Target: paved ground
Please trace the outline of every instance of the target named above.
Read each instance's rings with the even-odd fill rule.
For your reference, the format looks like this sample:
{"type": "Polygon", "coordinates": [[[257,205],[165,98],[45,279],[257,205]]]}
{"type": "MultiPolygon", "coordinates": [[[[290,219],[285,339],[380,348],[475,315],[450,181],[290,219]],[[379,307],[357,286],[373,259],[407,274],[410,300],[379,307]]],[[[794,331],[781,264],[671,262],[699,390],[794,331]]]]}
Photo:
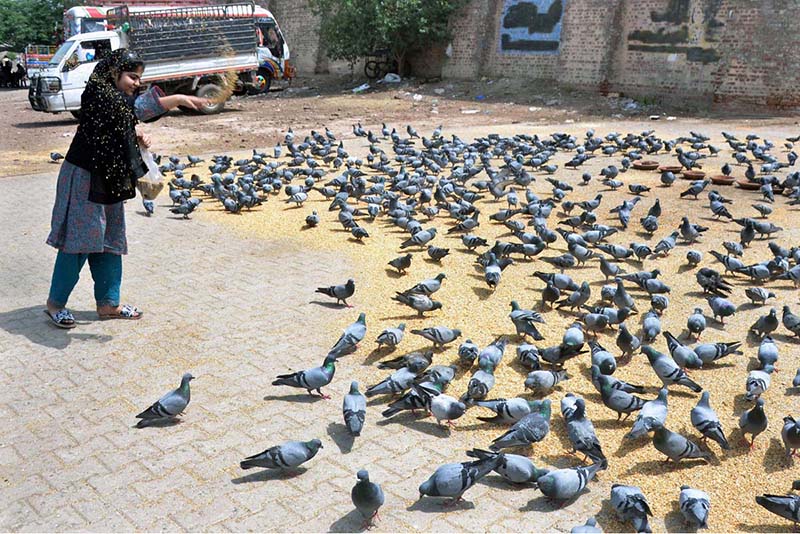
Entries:
{"type": "MultiPolygon", "coordinates": [[[[464,458],[460,439],[446,439],[430,420],[386,425],[370,424],[351,449],[340,422],[340,400],[348,387],[356,360],[342,360],[331,388],[334,401],[313,400],[268,386],[275,374],[317,365],[342,326],[356,318],[353,310],[338,311],[314,304],[305,280],[341,279],[351,266],[330,254],[298,250],[286,242],[251,241],[232,236],[211,222],[142,217],[136,201],[127,208],[131,254],[125,258],[123,298],[147,310],[142,322],[95,321],[88,268],[69,303],[81,325],[69,332],[50,327],[42,313],[55,252],[44,244],[55,183],[54,174],[0,180],[0,370],[0,529],[16,531],[243,530],[292,531],[350,531],[361,527],[348,497],[358,469],[365,466],[388,493],[379,528],[383,530],[502,531],[568,529],[599,509],[601,496],[609,495],[606,480],[562,512],[543,509],[532,491],[496,491],[506,485],[493,476],[468,494],[470,503],[444,515],[439,504],[428,500],[415,504],[418,484],[439,464],[464,458]],[[322,438],[325,447],[301,476],[290,478],[263,472],[242,472],[237,463],[244,457],[284,440],[322,438]],[[196,374],[191,404],[183,423],[165,428],[134,429],[134,415],[176,384],[185,370],[196,374]]],[[[377,422],[381,406],[373,405],[367,416],[377,422]]]]}

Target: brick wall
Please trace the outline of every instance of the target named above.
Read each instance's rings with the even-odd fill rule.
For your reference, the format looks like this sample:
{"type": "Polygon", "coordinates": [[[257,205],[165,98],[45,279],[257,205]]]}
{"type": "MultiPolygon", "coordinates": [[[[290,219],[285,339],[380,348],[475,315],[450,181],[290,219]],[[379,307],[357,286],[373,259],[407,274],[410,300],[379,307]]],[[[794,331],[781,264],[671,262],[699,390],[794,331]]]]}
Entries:
{"type": "MultiPolygon", "coordinates": [[[[785,107],[800,105],[800,37],[793,23],[800,18],[800,0],[562,0],[561,31],[557,50],[529,53],[504,50],[501,46],[505,0],[472,0],[450,19],[452,40],[422,57],[409,59],[423,76],[435,76],[440,69],[444,78],[515,77],[552,81],[562,85],[604,91],[619,91],[634,95],[670,98],[695,98],[718,101],[743,100],[785,107]]],[[[346,72],[350,67],[345,63],[327,61],[318,33],[319,20],[309,12],[306,0],[269,0],[269,6],[275,14],[289,42],[293,60],[301,72],[346,72]]]]}

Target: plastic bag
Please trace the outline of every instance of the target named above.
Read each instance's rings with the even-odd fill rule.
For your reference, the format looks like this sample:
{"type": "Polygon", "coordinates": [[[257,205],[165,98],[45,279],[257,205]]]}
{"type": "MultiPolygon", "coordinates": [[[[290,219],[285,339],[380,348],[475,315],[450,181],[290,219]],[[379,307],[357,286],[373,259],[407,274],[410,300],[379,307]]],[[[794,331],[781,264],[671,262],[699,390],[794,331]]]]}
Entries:
{"type": "Polygon", "coordinates": [[[157,165],[151,152],[145,148],[141,148],[141,155],[148,169],[148,173],[144,176],[138,179],[137,186],[142,196],[147,200],[155,200],[158,195],[164,187],[164,178],[157,165]]]}

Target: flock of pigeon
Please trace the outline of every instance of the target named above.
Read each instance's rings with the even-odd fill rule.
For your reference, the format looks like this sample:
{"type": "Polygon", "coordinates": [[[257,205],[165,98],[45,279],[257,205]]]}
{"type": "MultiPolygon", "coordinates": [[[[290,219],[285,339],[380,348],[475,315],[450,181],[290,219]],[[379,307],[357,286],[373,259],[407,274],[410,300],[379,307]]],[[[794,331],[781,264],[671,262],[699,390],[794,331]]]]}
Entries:
{"type": "MultiPolygon", "coordinates": [[[[300,139],[291,130],[271,154],[254,150],[252,156],[236,161],[225,155],[212,157],[209,183],[189,171],[204,160],[190,155],[188,164],[173,156],[160,169],[175,176],[169,181],[172,211],[187,218],[200,204],[197,191],[237,215],[284,194],[285,203],[301,206],[314,194],[326,201],[353,240],[368,239],[377,219],[404,231],[399,256],[388,263],[402,275],[420,254],[438,263],[451,253],[444,240],[458,237],[491,292],[498,288],[508,267],[534,264],[533,277],[542,284],[538,309],[526,309],[512,300],[508,317],[520,342],[515,351],[520,364],[529,370],[523,386],[532,395],[494,399],[495,371],[503,359],[511,334],[482,347],[465,338],[458,346],[456,362],[433,365],[434,353],[462,338],[461,330],[435,325],[408,331],[432,343],[431,350],[408,353],[379,363],[378,368],[391,370],[386,378],[361,392],[355,380],[343,400],[342,416],[349,432],[357,437],[366,423],[366,397],[385,396],[387,405],[381,416],[389,418],[403,411],[424,411],[448,425],[471,410],[487,410],[494,415],[477,417],[502,427],[487,448],[467,451],[469,460],[441,465],[419,487],[419,497],[447,497],[449,506],[492,471],[514,484],[532,486],[553,502],[564,503],[577,498],[609,461],[587,412],[587,400],[571,392],[560,399],[560,410],[573,451],[586,457],[583,465],[551,470],[536,467],[528,456],[509,452],[536,444],[548,436],[551,425],[551,392],[570,377],[564,365],[572,359],[584,362],[604,407],[618,419],[636,416],[625,438],[636,441],[652,434],[652,446],[671,463],[714,457],[708,439],[724,451],[733,448],[695,369],[712,368],[722,359],[739,354],[746,335],[758,340],[757,365],[742,382],[748,407],[739,415],[739,426],[752,448],[769,424],[763,406],[770,400],[770,387],[781,350],[776,335],[781,332],[800,337],[800,320],[787,302],[760,315],[750,329],[729,342],[698,342],[711,321],[722,323],[740,310],[739,284],[754,309],[776,298],[775,287],[800,286],[800,247],[785,247],[775,240],[784,230],[768,219],[776,204],[800,205],[800,172],[782,172],[795,166],[794,137],[785,142],[785,162],[770,141],[752,135],[744,139],[722,132],[734,158],[720,167],[723,176],[732,174],[732,165],[746,166],[745,178],[757,190],[756,217],[733,217],[731,200],[711,187],[708,176],[691,181],[679,196],[686,199],[685,215],[677,228],[660,228],[663,207],[657,196],[643,215],[634,217],[638,204],[654,193],[648,185],[621,180],[628,170],[652,155],[673,154],[684,172],[712,166],[707,159],[722,152],[698,132],[667,141],[650,132],[600,135],[591,130],[581,138],[561,132],[544,137],[519,134],[509,138],[493,134],[467,142],[456,136],[446,138],[438,127],[428,139],[407,126],[405,137],[384,125],[379,135],[355,125],[352,132],[370,143],[366,159],[352,158],[330,130],[300,139]],[[682,339],[662,327],[671,291],[658,268],[634,271],[631,267],[668,256],[678,244],[687,244],[686,269],[692,271],[702,294],[685,324],[689,337],[682,339]],[[697,223],[700,195],[708,197],[708,216],[738,225],[739,240],[721,242],[710,260],[693,247],[709,228],[697,223]],[[687,416],[697,435],[685,436],[666,427],[669,392],[684,387],[698,396],[696,405],[687,416]],[[637,354],[643,353],[661,387],[655,399],[644,398],[645,388],[613,376],[637,354]],[[620,160],[603,168],[598,177],[588,172],[568,181],[552,158],[560,152],[569,155],[565,168],[577,169],[595,157],[620,160]],[[549,313],[575,316],[557,345],[539,346],[549,313]],[[581,200],[580,189],[596,180],[611,191],[625,186],[632,197],[615,206],[605,206],[603,193],[581,200]],[[490,243],[478,230],[486,223],[505,226],[515,240],[490,243]],[[584,268],[598,268],[607,283],[595,293],[588,281],[573,280],[584,268]],[[466,390],[453,397],[446,392],[460,368],[472,371],[466,390]],[[748,265],[740,259],[748,247],[763,248],[766,260],[748,265]],[[528,186],[541,179],[553,186],[547,199],[538,197],[528,186]],[[647,237],[641,243],[622,238],[631,225],[647,237]],[[611,332],[615,347],[604,347],[597,336],[611,332]],[[452,221],[443,237],[433,221],[452,221]],[[663,336],[669,353],[660,352],[652,345],[663,336]],[[547,253],[563,241],[567,251],[555,256],[547,253]],[[598,221],[607,214],[618,222],[610,226],[598,221]]],[[[366,312],[347,327],[318,367],[276,377],[272,385],[299,388],[319,395],[333,379],[338,359],[355,351],[367,335],[366,312]]],[[[293,469],[313,458],[323,446],[320,440],[286,442],[244,459],[240,468],[293,469]]],[[[650,532],[651,509],[640,487],[613,483],[610,500],[613,509],[638,532],[650,532]]],[[[447,305],[435,298],[447,277],[445,272],[395,293],[394,300],[423,318],[447,305]]],[[[141,426],[180,415],[189,403],[191,374],[185,374],[178,388],[138,415],[141,426]]],[[[712,503],[705,490],[684,485],[676,499],[688,525],[706,529],[712,503]]],[[[351,498],[369,526],[384,502],[383,490],[361,469],[351,498]]],[[[757,504],[795,523],[800,522],[800,494],[754,496],[757,504]]],[[[800,447],[800,425],[786,413],[781,434],[788,463],[800,447]]],[[[316,291],[347,307],[357,288],[352,278],[341,285],[321,287],[316,291]]],[[[377,347],[393,351],[406,337],[405,323],[378,333],[377,347]]],[[[676,186],[677,167],[660,172],[661,187],[676,186]]],[[[571,532],[601,532],[594,517],[571,532]]],[[[320,225],[320,215],[315,210],[305,218],[307,227],[320,225]]],[[[800,368],[791,386],[800,389],[800,368]]]]}

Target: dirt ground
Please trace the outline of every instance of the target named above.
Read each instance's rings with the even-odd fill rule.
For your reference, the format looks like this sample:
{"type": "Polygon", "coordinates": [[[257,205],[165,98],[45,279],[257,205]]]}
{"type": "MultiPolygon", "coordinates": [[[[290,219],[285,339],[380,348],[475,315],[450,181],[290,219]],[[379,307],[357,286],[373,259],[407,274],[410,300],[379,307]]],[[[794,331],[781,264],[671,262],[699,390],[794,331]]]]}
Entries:
{"type": "MultiPolygon", "coordinates": [[[[529,81],[483,79],[475,82],[405,80],[398,84],[376,84],[364,93],[354,94],[351,90],[365,81],[347,76],[298,77],[291,85],[276,87],[266,96],[233,97],[221,115],[198,117],[177,111],[145,128],[152,136],[158,151],[171,154],[206,153],[274,146],[290,127],[297,131],[307,131],[327,126],[340,138],[352,137],[352,125],[357,121],[374,130],[384,122],[391,124],[413,124],[424,131],[443,123],[450,129],[524,124],[535,125],[594,123],[600,129],[630,119],[645,121],[643,129],[656,126],[649,118],[701,119],[705,124],[766,126],[797,125],[795,117],[770,111],[735,107],[710,113],[696,103],[687,102],[680,108],[662,106],[656,100],[638,101],[615,94],[609,96],[559,89],[529,81]]],[[[78,123],[69,113],[47,114],[33,111],[27,101],[27,90],[0,90],[0,126],[5,134],[0,137],[0,177],[49,171],[49,152],[66,153],[78,123]]]]}
{"type": "MultiPolygon", "coordinates": [[[[154,150],[167,154],[246,154],[254,147],[269,148],[282,138],[289,126],[300,135],[328,126],[351,153],[363,152],[367,142],[353,137],[350,126],[357,121],[373,131],[382,121],[403,130],[411,123],[423,134],[443,123],[445,137],[454,133],[467,140],[493,132],[508,136],[520,133],[546,135],[557,130],[580,136],[591,127],[600,135],[655,129],[658,136],[670,140],[695,129],[711,136],[713,144],[722,145],[720,131],[730,131],[741,138],[753,131],[781,146],[784,138],[800,133],[796,119],[748,111],[738,116],[639,105],[623,98],[560,92],[503,81],[411,83],[354,96],[349,89],[362,83],[330,78],[299,79],[292,88],[260,97],[233,100],[224,114],[197,118],[176,113],[146,127],[154,139],[154,150]]],[[[632,422],[616,423],[614,414],[602,406],[587,377],[587,362],[572,360],[566,367],[573,378],[548,396],[553,399],[552,436],[529,452],[538,465],[561,467],[576,464],[562,453],[568,445],[558,407],[561,396],[568,390],[583,395],[611,465],[601,480],[641,485],[654,510],[656,531],[685,529],[675,505],[681,483],[706,490],[712,497],[711,530],[782,531],[788,524],[754,505],[754,494],[787,492],[798,470],[785,462],[780,436],[781,417],[798,411],[798,398],[787,389],[800,362],[798,344],[780,327],[781,372],[774,376],[771,390],[765,395],[770,426],[750,453],[737,428],[738,413],[750,406],[743,400],[744,384],[759,344],[747,335],[747,327],[771,306],[798,308],[796,289],[784,281],[766,284],[778,297],[766,307],[746,306],[744,277],[735,278],[732,299],[741,309],[723,326],[713,321],[684,258],[689,246],[681,245],[667,258],[626,263],[628,272],[659,267],[672,290],[670,307],[662,320],[663,326],[686,341],[685,322],[694,307],[702,307],[710,321],[703,342],[743,341],[744,356],[731,356],[710,368],[692,372],[692,376],[711,392],[711,400],[735,449],[725,453],[713,444],[710,464],[687,462],[668,467],[646,438],[633,443],[622,439],[632,422]]],[[[534,270],[553,270],[541,260],[521,260],[504,272],[502,284],[494,293],[486,289],[472,254],[463,249],[457,236],[446,236],[450,221],[441,216],[429,224],[441,230],[434,244],[451,248],[453,254],[437,266],[417,254],[409,275],[399,278],[385,264],[401,252],[397,247],[404,234],[383,220],[365,224],[371,235],[362,245],[350,240],[327,209],[328,202],[314,195],[304,207],[295,209],[276,196],[256,210],[233,217],[208,199],[193,216],[218,221],[237,234],[263,239],[288,239],[344,254],[361,263],[353,309],[336,313],[336,327],[349,325],[358,309],[366,311],[369,332],[362,348],[352,356],[365,364],[360,381],[372,385],[386,374],[370,364],[389,355],[374,351],[372,342],[381,330],[405,321],[408,329],[439,325],[459,328],[482,348],[501,334],[514,333],[507,316],[512,298],[528,309],[538,302],[542,284],[530,276],[534,270]],[[420,319],[390,300],[391,295],[441,271],[448,275],[441,293],[443,309],[420,319]],[[324,219],[320,228],[301,232],[304,218],[314,208],[324,219]]],[[[712,220],[705,195],[695,202],[677,196],[688,184],[680,180],[670,188],[659,187],[658,173],[630,170],[622,180],[652,187],[632,215],[630,228],[609,240],[620,245],[642,240],[652,246],[676,227],[683,215],[712,229],[693,247],[704,252],[703,266],[722,269],[707,252],[720,249],[721,240],[737,240],[738,225],[712,220]],[[638,221],[658,196],[664,208],[659,231],[652,238],[641,232],[638,221]]],[[[71,118],[43,116],[27,108],[24,91],[0,94],[5,134],[0,141],[0,176],[57,170],[48,161],[49,151],[65,152],[76,124],[71,118]]],[[[457,421],[452,432],[436,429],[437,437],[459,440],[465,448],[486,447],[501,429],[477,421],[478,408],[457,421]]],[[[521,395],[525,372],[514,360],[519,338],[513,337],[498,372],[493,398],[521,395]]],[[[697,440],[687,415],[698,399],[686,390],[670,390],[668,428],[697,440]]],[[[585,188],[577,187],[569,198],[577,202],[604,193],[599,222],[619,226],[609,209],[632,196],[623,188],[611,193],[595,179],[585,188]]],[[[658,383],[643,355],[637,355],[614,376],[647,386],[646,400],[654,398],[658,383]]],[[[771,220],[785,228],[776,241],[786,247],[800,243],[800,229],[792,222],[797,210],[778,197],[771,220]]],[[[486,218],[506,204],[488,199],[480,202],[482,226],[475,232],[490,241],[510,239],[505,227],[486,218]]],[[[575,315],[549,311],[542,346],[556,345],[575,315]]],[[[750,206],[758,197],[730,186],[721,191],[734,200],[731,210],[735,217],[757,216],[750,206]]],[[[597,177],[602,166],[619,163],[619,156],[597,158],[578,171],[560,170],[555,177],[575,183],[585,170],[597,177]]],[[[590,281],[594,298],[604,282],[594,261],[568,273],[577,279],[590,281]]],[[[597,515],[606,531],[630,528],[615,521],[606,499],[597,515]]],[[[757,240],[742,259],[750,265],[768,254],[765,240],[757,240]]],[[[464,391],[472,370],[461,369],[449,392],[456,397],[464,391]]],[[[456,362],[456,343],[435,354],[435,364],[456,362]]],[[[399,353],[427,347],[427,343],[408,333],[399,353]]],[[[712,174],[731,156],[725,152],[703,162],[712,174]]],[[[541,176],[530,189],[544,199],[552,190],[541,176]]],[[[615,331],[601,334],[600,343],[616,354],[615,331]]],[[[561,239],[542,256],[554,257],[566,250],[561,239]]],[[[641,310],[647,310],[647,295],[634,291],[641,310]]],[[[344,280],[313,280],[308,285],[327,285],[344,280]]],[[[641,315],[627,321],[638,333],[641,315]]],[[[660,337],[653,346],[666,353],[666,343],[660,337]]],[[[659,163],[675,162],[671,155],[659,154],[659,163]]],[[[554,161],[562,167],[568,155],[560,152],[554,161]]],[[[778,147],[773,152],[784,160],[786,154],[778,147]]],[[[157,216],[165,216],[165,206],[157,207],[157,216]]],[[[553,227],[563,214],[554,211],[553,227]]],[[[745,169],[736,166],[734,174],[741,177],[745,169]]]]}

